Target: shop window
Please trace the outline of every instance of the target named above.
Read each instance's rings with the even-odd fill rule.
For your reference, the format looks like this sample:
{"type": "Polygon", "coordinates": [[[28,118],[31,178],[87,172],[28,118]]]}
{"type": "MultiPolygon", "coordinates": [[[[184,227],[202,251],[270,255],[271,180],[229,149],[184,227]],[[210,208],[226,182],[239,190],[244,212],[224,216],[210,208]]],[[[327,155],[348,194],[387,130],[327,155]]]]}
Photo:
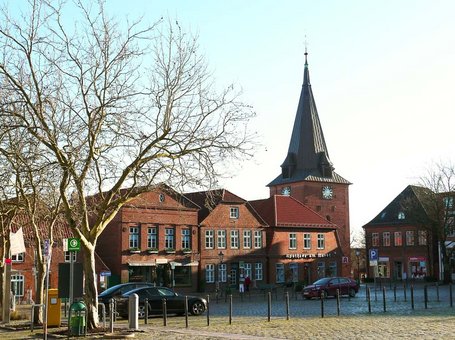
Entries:
{"type": "Polygon", "coordinates": [[[285,275],[284,268],[284,264],[280,263],[277,263],[276,266],[276,283],[284,283],[285,281],[285,275]]]}
{"type": "Polygon", "coordinates": [[[205,270],[206,268],[206,282],[209,283],[214,283],[215,281],[215,265],[213,264],[207,264],[205,270]]]}
{"type": "Polygon", "coordinates": [[[328,276],[337,276],[337,263],[335,262],[331,262],[329,263],[328,276]]]}
{"type": "Polygon", "coordinates": [[[251,280],[252,276],[252,267],[251,263],[245,263],[244,266],[244,271],[245,277],[249,277],[251,280]]]}
{"type": "Polygon", "coordinates": [[[323,262],[318,262],[317,267],[317,274],[318,278],[321,278],[326,276],[325,269],[325,263],[323,262]]]}
{"type": "Polygon", "coordinates": [[[383,278],[389,278],[389,262],[384,261],[379,261],[378,264],[378,277],[383,278]]]}
{"type": "Polygon", "coordinates": [[[299,278],[298,271],[298,263],[290,263],[289,265],[289,269],[291,274],[291,278],[290,278],[293,283],[295,283],[299,281],[298,278],[299,278]]]}
{"type": "Polygon", "coordinates": [[[189,266],[176,266],[174,270],[174,278],[176,286],[191,286],[192,282],[191,277],[191,267],[189,266]]]}
{"type": "Polygon", "coordinates": [[[227,282],[227,265],[223,263],[224,264],[219,264],[218,269],[219,267],[219,281],[222,282],[227,282]]]}
{"type": "Polygon", "coordinates": [[[258,281],[263,280],[263,267],[261,262],[257,262],[259,263],[255,263],[255,274],[254,279],[258,281]]]}

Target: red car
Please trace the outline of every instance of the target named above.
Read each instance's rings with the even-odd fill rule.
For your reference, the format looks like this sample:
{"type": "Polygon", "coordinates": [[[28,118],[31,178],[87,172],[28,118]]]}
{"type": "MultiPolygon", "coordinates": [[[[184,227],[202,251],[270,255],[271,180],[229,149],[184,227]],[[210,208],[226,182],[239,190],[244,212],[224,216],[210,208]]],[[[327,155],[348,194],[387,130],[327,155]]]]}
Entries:
{"type": "Polygon", "coordinates": [[[322,278],[316,281],[311,285],[306,286],[303,291],[303,295],[305,299],[310,299],[314,297],[320,298],[321,297],[336,296],[338,288],[340,295],[348,295],[353,298],[359,290],[359,284],[354,280],[349,278],[341,277],[328,277],[326,278],[322,278]]]}

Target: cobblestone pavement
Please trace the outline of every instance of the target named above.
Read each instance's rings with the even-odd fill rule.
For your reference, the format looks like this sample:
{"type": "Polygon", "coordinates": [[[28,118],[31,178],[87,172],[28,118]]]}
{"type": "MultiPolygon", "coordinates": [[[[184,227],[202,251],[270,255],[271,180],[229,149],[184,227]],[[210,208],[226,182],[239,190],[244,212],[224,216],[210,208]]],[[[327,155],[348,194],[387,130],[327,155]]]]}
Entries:
{"type": "MultiPolygon", "coordinates": [[[[147,325],[140,319],[140,330],[128,335],[138,339],[299,339],[340,339],[344,338],[359,339],[395,338],[404,339],[455,339],[455,308],[450,306],[450,293],[449,286],[429,286],[427,290],[428,301],[425,307],[423,285],[416,285],[413,290],[414,309],[412,308],[411,293],[409,286],[405,293],[402,287],[387,287],[384,291],[381,286],[371,292],[371,313],[370,313],[364,286],[355,298],[341,297],[338,316],[337,299],[331,298],[324,300],[324,314],[322,318],[320,300],[304,300],[301,296],[289,295],[289,320],[287,320],[285,293],[281,291],[272,296],[270,321],[268,321],[268,299],[266,294],[253,294],[242,298],[236,294],[233,298],[231,324],[229,320],[229,302],[224,302],[224,297],[217,302],[213,297],[210,304],[209,317],[210,324],[207,325],[207,314],[196,317],[192,316],[188,318],[188,329],[184,317],[168,317],[167,326],[163,326],[163,317],[150,318],[147,325]],[[385,297],[385,312],[384,307],[383,292],[385,297]]],[[[36,330],[33,336],[29,330],[13,332],[2,328],[0,336],[4,339],[18,339],[43,338],[42,330],[36,330]]],[[[118,339],[121,330],[127,331],[128,324],[127,320],[120,320],[114,325],[118,339]]],[[[56,338],[56,330],[51,330],[48,338],[56,338]]],[[[107,335],[93,335],[89,338],[107,338],[107,335]]]]}

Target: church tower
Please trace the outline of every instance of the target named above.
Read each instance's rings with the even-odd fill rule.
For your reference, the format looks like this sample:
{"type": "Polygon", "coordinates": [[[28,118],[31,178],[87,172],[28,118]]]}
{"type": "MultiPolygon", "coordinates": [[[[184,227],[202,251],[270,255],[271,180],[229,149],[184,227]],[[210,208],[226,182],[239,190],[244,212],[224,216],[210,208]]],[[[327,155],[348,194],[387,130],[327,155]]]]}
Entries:
{"type": "Polygon", "coordinates": [[[331,222],[337,225],[337,232],[341,249],[340,260],[341,275],[350,276],[350,236],[349,213],[349,187],[351,183],[336,173],[329,156],[316,106],[311,87],[307,58],[308,54],[305,50],[304,79],[287,155],[281,166],[281,174],[268,184],[270,195],[289,195],[303,203],[331,222]]]}

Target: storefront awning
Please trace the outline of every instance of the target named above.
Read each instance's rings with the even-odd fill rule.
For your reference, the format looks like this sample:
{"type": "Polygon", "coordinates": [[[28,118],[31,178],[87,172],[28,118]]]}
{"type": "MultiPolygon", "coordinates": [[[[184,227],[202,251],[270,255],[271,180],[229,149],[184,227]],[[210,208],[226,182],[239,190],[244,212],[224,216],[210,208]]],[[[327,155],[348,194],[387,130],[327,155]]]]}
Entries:
{"type": "Polygon", "coordinates": [[[184,261],[180,262],[172,261],[168,261],[168,259],[159,259],[159,258],[154,261],[128,261],[128,265],[133,267],[150,266],[155,266],[161,264],[165,264],[169,263],[173,265],[174,267],[183,266],[198,266],[199,262],[198,261],[188,262],[184,261]]]}
{"type": "Polygon", "coordinates": [[[155,261],[129,261],[128,264],[130,266],[154,266],[156,265],[155,261]]]}

